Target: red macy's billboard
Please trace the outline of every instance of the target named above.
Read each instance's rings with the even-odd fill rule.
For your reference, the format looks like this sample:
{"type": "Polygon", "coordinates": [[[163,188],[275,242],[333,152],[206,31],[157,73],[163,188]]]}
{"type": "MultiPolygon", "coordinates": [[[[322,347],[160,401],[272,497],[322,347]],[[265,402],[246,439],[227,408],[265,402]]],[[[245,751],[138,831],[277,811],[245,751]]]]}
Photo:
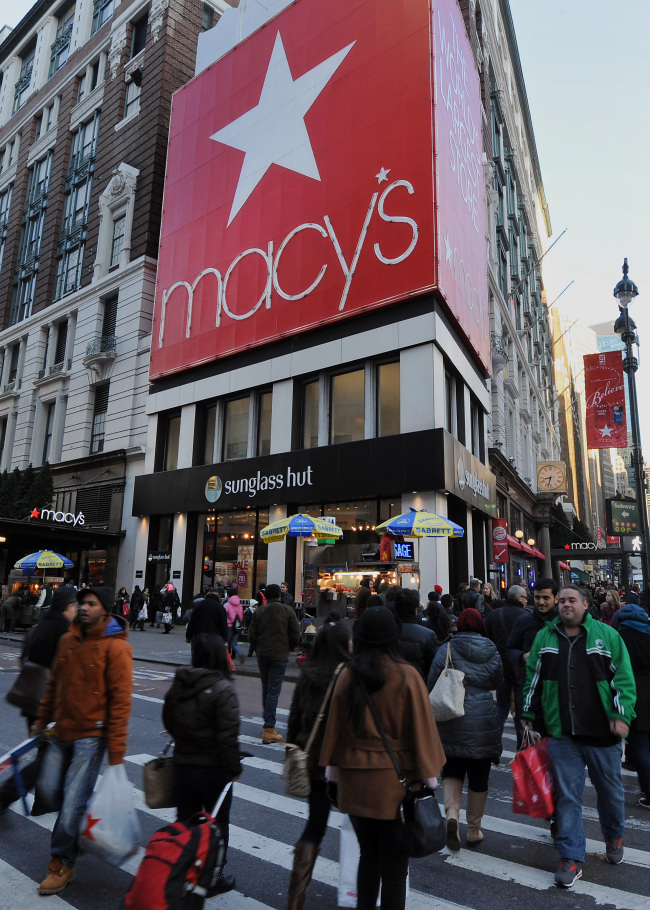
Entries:
{"type": "Polygon", "coordinates": [[[150,376],[155,379],[258,345],[438,288],[486,369],[490,364],[479,85],[457,0],[422,0],[300,0],[286,7],[231,49],[173,96],[159,261],[150,376]]]}

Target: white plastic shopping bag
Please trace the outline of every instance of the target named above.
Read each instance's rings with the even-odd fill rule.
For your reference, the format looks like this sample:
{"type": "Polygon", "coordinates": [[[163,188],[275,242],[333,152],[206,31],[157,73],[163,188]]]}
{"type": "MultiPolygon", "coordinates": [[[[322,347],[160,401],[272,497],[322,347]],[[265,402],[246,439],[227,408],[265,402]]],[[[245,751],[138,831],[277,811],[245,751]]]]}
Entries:
{"type": "Polygon", "coordinates": [[[112,864],[120,865],[136,851],[140,843],[142,835],[132,797],[132,790],[123,764],[108,767],[98,783],[87,808],[81,827],[81,843],[85,851],[97,854],[112,864]]]}
{"type": "MultiPolygon", "coordinates": [[[[340,850],[338,896],[338,908],[357,908],[357,876],[360,854],[359,844],[351,822],[349,816],[345,814],[340,831],[340,850]]],[[[376,906],[381,907],[381,887],[376,906]]],[[[409,891],[409,876],[407,876],[406,891],[407,898],[409,891]]]]}
{"type": "Polygon", "coordinates": [[[348,815],[346,813],[340,831],[340,851],[338,897],[338,907],[345,908],[357,908],[357,874],[360,854],[358,841],[352,825],[348,815]]]}

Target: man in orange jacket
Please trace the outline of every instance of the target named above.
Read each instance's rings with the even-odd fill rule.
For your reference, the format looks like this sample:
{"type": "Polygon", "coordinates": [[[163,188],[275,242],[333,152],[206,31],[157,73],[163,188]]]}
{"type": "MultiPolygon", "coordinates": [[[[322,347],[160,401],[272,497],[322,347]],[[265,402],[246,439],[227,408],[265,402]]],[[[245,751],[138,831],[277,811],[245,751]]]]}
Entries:
{"type": "Polygon", "coordinates": [[[126,750],[132,687],[132,652],[127,640],[127,623],[122,617],[110,615],[114,599],[112,588],[96,587],[79,591],[80,610],[68,633],[61,638],[33,733],[41,732],[54,720],[37,789],[37,798],[52,811],[59,810],[51,841],[51,857],[47,876],[38,889],[41,895],[57,894],[75,879],[75,860],[79,852],[79,829],[106,751],[110,765],[122,764],[126,750]]]}

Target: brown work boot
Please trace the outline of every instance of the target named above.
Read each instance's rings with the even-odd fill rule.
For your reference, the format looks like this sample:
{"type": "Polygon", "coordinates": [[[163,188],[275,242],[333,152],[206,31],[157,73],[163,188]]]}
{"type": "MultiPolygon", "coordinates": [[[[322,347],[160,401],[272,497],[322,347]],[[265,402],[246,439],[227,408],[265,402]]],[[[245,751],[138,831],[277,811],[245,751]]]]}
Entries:
{"type": "Polygon", "coordinates": [[[262,744],[268,744],[281,742],[283,740],[283,736],[281,734],[277,733],[274,727],[264,727],[262,735],[262,744]]]}
{"type": "Polygon", "coordinates": [[[44,895],[52,895],[57,894],[63,890],[69,882],[75,881],[75,868],[64,865],[59,857],[51,857],[48,869],[48,874],[44,881],[39,886],[39,894],[44,895]]]}

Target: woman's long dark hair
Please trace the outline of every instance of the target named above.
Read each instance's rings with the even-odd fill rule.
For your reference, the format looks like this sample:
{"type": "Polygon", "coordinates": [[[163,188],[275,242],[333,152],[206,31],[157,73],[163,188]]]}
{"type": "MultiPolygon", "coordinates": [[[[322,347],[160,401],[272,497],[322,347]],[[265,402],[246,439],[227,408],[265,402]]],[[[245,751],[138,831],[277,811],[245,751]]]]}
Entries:
{"type": "MultiPolygon", "coordinates": [[[[362,684],[369,695],[381,689],[385,684],[387,680],[386,670],[382,664],[382,657],[386,656],[397,665],[405,663],[401,653],[398,639],[381,646],[371,646],[357,640],[354,643],[353,656],[348,667],[351,672],[352,677],[348,692],[348,703],[351,727],[363,735],[366,731],[366,715],[367,701],[362,684]]],[[[401,672],[401,668],[396,667],[390,672],[401,672]]]]}
{"type": "Polygon", "coordinates": [[[231,676],[230,666],[227,657],[224,640],[217,634],[200,633],[193,641],[192,667],[217,670],[227,677],[231,676]]]}
{"type": "Polygon", "coordinates": [[[302,666],[303,675],[313,680],[322,679],[330,680],[336,668],[341,663],[347,663],[350,658],[349,648],[350,632],[349,628],[342,623],[327,623],[319,631],[315,639],[310,655],[302,666]]]}
{"type": "Polygon", "coordinates": [[[428,627],[433,630],[439,641],[446,641],[451,635],[453,631],[453,626],[451,620],[443,607],[438,602],[429,602],[426,612],[428,622],[427,623],[428,627]]]}

